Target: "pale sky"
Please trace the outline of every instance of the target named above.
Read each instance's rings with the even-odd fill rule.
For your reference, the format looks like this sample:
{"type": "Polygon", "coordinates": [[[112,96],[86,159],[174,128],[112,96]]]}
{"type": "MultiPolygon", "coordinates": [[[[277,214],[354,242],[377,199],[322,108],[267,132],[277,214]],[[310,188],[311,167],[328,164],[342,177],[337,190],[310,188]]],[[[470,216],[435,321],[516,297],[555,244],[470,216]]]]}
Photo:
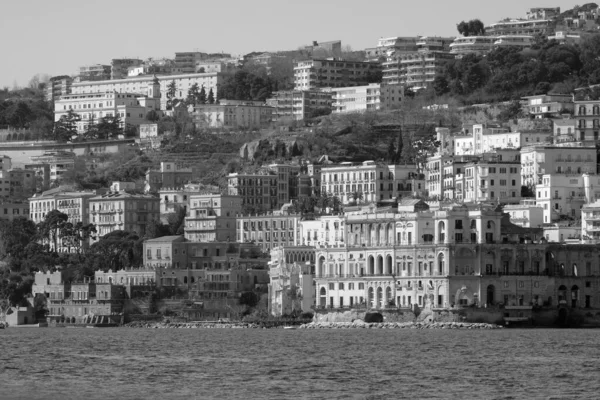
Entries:
{"type": "Polygon", "coordinates": [[[257,51],[291,50],[316,41],[341,40],[343,46],[349,45],[355,50],[376,46],[379,37],[428,35],[457,36],[456,24],[463,20],[480,18],[486,25],[507,17],[524,17],[530,7],[560,7],[564,11],[587,1],[563,0],[555,3],[537,0],[371,0],[194,0],[157,1],[153,0],[103,0],[99,2],[86,0],[0,0],[0,87],[12,87],[15,81],[21,86],[27,85],[30,78],[39,72],[51,75],[75,74],[80,66],[99,63],[109,65],[112,58],[174,57],[174,52],[187,51],[224,52],[236,55],[257,51]]]}

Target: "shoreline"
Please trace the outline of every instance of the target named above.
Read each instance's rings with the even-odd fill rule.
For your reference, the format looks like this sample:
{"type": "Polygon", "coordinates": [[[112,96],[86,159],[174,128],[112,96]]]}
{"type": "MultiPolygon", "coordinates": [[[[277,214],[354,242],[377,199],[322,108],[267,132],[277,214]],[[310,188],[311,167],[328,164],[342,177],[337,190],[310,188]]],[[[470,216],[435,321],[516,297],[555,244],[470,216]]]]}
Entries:
{"type": "Polygon", "coordinates": [[[452,322],[400,322],[366,323],[361,320],[356,320],[352,322],[315,322],[299,325],[282,325],[266,327],[256,323],[233,322],[227,323],[203,322],[132,322],[121,326],[127,328],[140,329],[310,329],[419,329],[448,329],[479,330],[504,329],[504,327],[499,325],[484,323],[452,322]]]}

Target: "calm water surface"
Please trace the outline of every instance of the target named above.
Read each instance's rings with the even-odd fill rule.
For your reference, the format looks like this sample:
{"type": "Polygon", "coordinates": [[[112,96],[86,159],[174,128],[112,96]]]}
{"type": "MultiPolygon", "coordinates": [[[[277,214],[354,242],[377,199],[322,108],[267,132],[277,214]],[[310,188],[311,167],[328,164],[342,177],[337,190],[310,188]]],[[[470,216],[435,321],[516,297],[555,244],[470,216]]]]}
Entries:
{"type": "Polygon", "coordinates": [[[500,330],[482,331],[414,330],[271,330],[172,329],[156,330],[117,328],[95,329],[12,329],[0,330],[0,399],[202,399],[211,398],[234,399],[297,399],[306,398],[345,399],[432,398],[475,399],[600,398],[600,330],[500,330]]]}

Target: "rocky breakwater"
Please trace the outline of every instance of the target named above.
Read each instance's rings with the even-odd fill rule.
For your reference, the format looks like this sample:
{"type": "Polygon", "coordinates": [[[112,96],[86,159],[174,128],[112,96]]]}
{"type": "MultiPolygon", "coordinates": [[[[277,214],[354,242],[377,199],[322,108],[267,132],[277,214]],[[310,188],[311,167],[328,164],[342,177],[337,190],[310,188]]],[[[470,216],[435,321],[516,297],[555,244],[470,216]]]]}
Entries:
{"type": "Polygon", "coordinates": [[[208,322],[189,322],[185,323],[163,322],[154,322],[139,321],[126,324],[125,327],[132,328],[164,329],[203,329],[207,328],[220,329],[255,329],[262,328],[257,324],[252,323],[234,322],[230,323],[208,322]]]}
{"type": "Polygon", "coordinates": [[[483,329],[487,330],[492,329],[500,329],[504,327],[495,324],[479,323],[455,322],[394,322],[372,323],[366,323],[361,320],[356,320],[352,322],[314,322],[302,325],[297,328],[302,329],[350,329],[354,328],[371,329],[463,329],[474,330],[483,329]]]}

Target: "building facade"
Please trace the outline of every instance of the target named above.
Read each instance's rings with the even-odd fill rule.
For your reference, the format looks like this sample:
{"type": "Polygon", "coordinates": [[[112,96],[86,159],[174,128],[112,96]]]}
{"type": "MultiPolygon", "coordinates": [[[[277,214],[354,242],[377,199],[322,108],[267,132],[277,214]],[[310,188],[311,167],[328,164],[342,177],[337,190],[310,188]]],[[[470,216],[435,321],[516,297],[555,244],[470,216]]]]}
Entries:
{"type": "Polygon", "coordinates": [[[311,59],[313,60],[299,61],[294,64],[294,76],[295,90],[308,90],[323,87],[336,87],[359,86],[368,84],[375,73],[381,71],[381,67],[379,63],[371,62],[348,61],[339,59],[311,59]]]}

